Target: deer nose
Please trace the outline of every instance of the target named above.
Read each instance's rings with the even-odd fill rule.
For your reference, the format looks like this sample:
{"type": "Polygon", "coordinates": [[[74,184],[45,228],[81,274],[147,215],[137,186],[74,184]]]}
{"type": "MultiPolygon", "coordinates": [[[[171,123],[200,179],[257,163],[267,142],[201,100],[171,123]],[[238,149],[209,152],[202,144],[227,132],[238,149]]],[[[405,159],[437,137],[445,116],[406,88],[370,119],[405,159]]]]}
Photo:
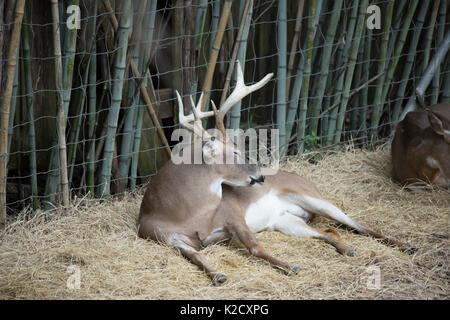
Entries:
{"type": "Polygon", "coordinates": [[[252,185],[256,183],[256,182],[261,183],[263,183],[265,180],[265,176],[263,175],[259,176],[258,178],[250,177],[251,181],[250,184],[252,185]]]}

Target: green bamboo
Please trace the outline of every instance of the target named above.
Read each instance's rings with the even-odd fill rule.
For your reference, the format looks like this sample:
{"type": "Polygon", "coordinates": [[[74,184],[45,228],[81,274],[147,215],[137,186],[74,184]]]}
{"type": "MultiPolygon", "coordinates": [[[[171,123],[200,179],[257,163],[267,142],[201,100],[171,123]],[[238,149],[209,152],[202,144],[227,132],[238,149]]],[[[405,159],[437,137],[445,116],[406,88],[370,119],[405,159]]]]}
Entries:
{"type": "Polygon", "coordinates": [[[396,100],[393,110],[392,121],[393,119],[393,126],[398,121],[401,111],[405,94],[406,89],[416,54],[416,50],[419,40],[422,28],[430,1],[423,1],[420,8],[419,13],[416,19],[415,25],[415,29],[413,33],[410,41],[408,54],[405,62],[403,65],[403,70],[401,78],[404,81],[401,81],[397,89],[396,100]]]}
{"type": "Polygon", "coordinates": [[[86,92],[86,85],[88,81],[88,78],[90,66],[90,59],[85,68],[84,73],[81,84],[82,88],[82,91],[79,95],[78,99],[76,116],[72,125],[70,135],[68,155],[69,173],[69,186],[71,185],[76,158],[76,154],[78,143],[78,138],[82,123],[82,117],[84,113],[85,102],[86,92]]]}
{"type": "MultiPolygon", "coordinates": [[[[249,2],[248,9],[244,24],[241,38],[239,41],[239,49],[237,55],[237,60],[239,60],[241,65],[243,74],[245,74],[245,66],[247,43],[250,25],[253,9],[253,0],[240,0],[240,16],[239,18],[241,21],[245,6],[247,2],[249,2]]],[[[233,107],[230,113],[231,120],[230,125],[230,129],[239,129],[240,125],[241,109],[242,99],[233,107]]],[[[233,66],[234,64],[232,60],[230,67],[234,69],[233,66]]]]}
{"type": "Polygon", "coordinates": [[[359,16],[353,40],[349,59],[349,63],[345,77],[345,82],[343,90],[342,100],[339,109],[336,131],[334,142],[335,145],[340,142],[344,124],[345,116],[350,94],[350,90],[353,78],[354,71],[358,53],[360,41],[362,37],[368,3],[368,0],[362,0],[360,6],[359,16]]]}
{"type": "Polygon", "coordinates": [[[114,73],[112,91],[113,95],[111,100],[111,104],[107,119],[108,123],[107,133],[105,142],[98,194],[103,197],[109,196],[110,192],[110,185],[112,165],[114,151],[115,137],[117,130],[118,120],[121,102],[124,77],[124,73],[126,62],[129,32],[131,19],[131,0],[124,0],[123,3],[122,10],[123,14],[120,20],[118,32],[118,46],[114,66],[114,73]]]}
{"type": "MultiPolygon", "coordinates": [[[[217,61],[218,56],[222,43],[222,41],[228,19],[229,18],[233,1],[229,0],[225,0],[217,31],[215,35],[214,41],[209,59],[206,73],[202,88],[203,93],[209,93],[211,88],[213,76],[217,61]]],[[[205,94],[200,106],[201,111],[205,110],[207,96],[205,94]]]]}
{"type": "Polygon", "coordinates": [[[334,1],[333,8],[331,16],[326,34],[326,37],[322,55],[322,59],[320,65],[320,74],[317,83],[316,99],[314,99],[314,102],[311,106],[311,115],[309,133],[311,135],[317,135],[319,119],[318,116],[320,112],[324,94],[326,88],[327,80],[329,76],[330,58],[332,53],[334,40],[340,16],[343,0],[334,1]]]}
{"type": "MultiPolygon", "coordinates": [[[[447,1],[441,1],[440,4],[439,11],[438,24],[437,29],[436,42],[437,48],[442,42],[444,37],[445,25],[447,5],[447,1]]],[[[440,69],[440,65],[434,77],[432,83],[432,88],[431,86],[432,94],[430,100],[430,105],[438,104],[439,91],[440,69]]]]}
{"type": "Polygon", "coordinates": [[[423,61],[421,65],[422,67],[421,73],[422,75],[425,71],[428,65],[430,58],[431,45],[433,38],[434,27],[435,25],[439,7],[440,0],[435,0],[431,11],[431,16],[429,20],[430,21],[428,29],[426,32],[425,41],[423,61]]]}
{"type": "Polygon", "coordinates": [[[17,0],[15,11],[14,24],[12,28],[10,40],[7,51],[8,51],[5,69],[6,73],[5,80],[5,85],[3,93],[3,98],[0,103],[0,226],[4,225],[6,221],[6,193],[7,173],[8,141],[8,129],[9,123],[12,92],[17,58],[16,60],[24,10],[25,0],[17,0]]]}
{"type": "MultiPolygon", "coordinates": [[[[194,35],[192,47],[192,51],[194,54],[192,55],[193,61],[192,65],[196,67],[200,63],[203,35],[206,18],[207,9],[208,1],[206,0],[200,0],[197,8],[195,24],[194,31],[194,35]]],[[[192,69],[191,80],[190,93],[192,96],[196,95],[198,83],[198,74],[192,69]]]]}
{"type": "Polygon", "coordinates": [[[408,34],[410,25],[414,15],[416,8],[418,4],[418,0],[414,0],[409,3],[408,11],[406,16],[402,24],[402,29],[400,32],[398,40],[397,38],[393,59],[389,65],[388,71],[384,81],[384,85],[382,93],[381,103],[383,106],[386,100],[390,84],[392,80],[399,60],[401,55],[406,38],[408,34]]]}
{"type": "MultiPolygon", "coordinates": [[[[286,136],[288,137],[285,142],[289,142],[291,139],[292,130],[297,112],[299,104],[299,100],[302,88],[304,73],[305,64],[306,58],[305,60],[306,55],[302,53],[299,60],[297,68],[297,73],[294,82],[289,102],[287,109],[286,122],[286,136]]],[[[311,51],[311,47],[312,45],[310,39],[315,37],[316,28],[313,29],[314,34],[310,34],[311,29],[310,26],[312,18],[311,17],[308,21],[307,37],[305,38],[304,49],[303,51],[311,51]]],[[[317,3],[317,1],[313,0],[311,3],[310,8],[313,8],[315,12],[313,25],[315,25],[319,19],[320,11],[315,10],[321,5],[322,2],[317,3]]],[[[287,151],[288,145],[282,146],[280,143],[281,149],[281,155],[284,156],[287,151]]]]}
{"type": "Polygon", "coordinates": [[[444,76],[443,85],[443,91],[441,97],[442,97],[440,101],[442,103],[450,103],[450,72],[448,68],[444,76]]]}
{"type": "MultiPolygon", "coordinates": [[[[64,32],[65,35],[64,40],[64,47],[65,57],[63,60],[62,69],[63,67],[62,76],[63,104],[64,108],[64,122],[68,121],[67,120],[69,106],[71,93],[74,64],[76,49],[77,29],[72,29],[64,32]]],[[[58,164],[60,161],[58,148],[53,148],[51,152],[48,173],[46,181],[45,192],[46,200],[45,209],[50,210],[54,207],[50,204],[55,200],[57,186],[60,179],[60,168],[58,168],[58,164]]],[[[79,5],[79,0],[72,0],[68,3],[71,5],[79,5]]],[[[55,146],[57,143],[57,135],[55,135],[54,144],[55,146]]]]}
{"type": "MultiPolygon", "coordinates": [[[[367,86],[362,89],[360,96],[360,102],[361,110],[359,119],[359,123],[358,127],[360,132],[364,133],[364,139],[368,138],[367,137],[367,122],[366,124],[369,105],[368,104],[368,99],[369,87],[367,86]]],[[[366,30],[367,34],[364,47],[363,62],[363,68],[364,70],[362,74],[362,80],[365,84],[369,79],[370,69],[371,46],[372,44],[372,30],[366,30]]]]}
{"type": "MultiPolygon", "coordinates": [[[[213,44],[217,34],[220,16],[220,0],[215,0],[217,1],[213,1],[212,8],[211,19],[209,47],[209,56],[212,56],[213,52],[213,44]]],[[[209,109],[211,94],[209,91],[207,94],[206,104],[205,107],[205,111],[208,111],[209,109]]],[[[207,125],[208,118],[204,118],[206,119],[203,119],[203,126],[206,127],[207,125]]]]}
{"type": "Polygon", "coordinates": [[[88,83],[88,138],[90,143],[89,146],[87,158],[88,165],[87,168],[87,184],[89,192],[94,196],[95,174],[95,135],[96,107],[96,92],[97,70],[97,61],[96,44],[94,40],[91,54],[90,63],[88,83]]]}
{"type": "Polygon", "coordinates": [[[57,108],[57,135],[58,139],[59,171],[60,183],[62,194],[63,207],[67,208],[70,203],[69,190],[67,171],[66,139],[65,137],[66,121],[67,113],[64,109],[63,68],[61,52],[59,21],[59,17],[58,0],[51,0],[51,4],[53,23],[52,25],[54,41],[55,70],[55,81],[57,108]]]}
{"type": "Polygon", "coordinates": [[[277,45],[278,51],[277,84],[277,96],[276,100],[277,108],[277,128],[279,131],[279,145],[284,147],[286,140],[286,100],[286,87],[287,65],[287,5],[286,0],[278,0],[277,23],[277,45]]]}
{"type": "MultiPolygon", "coordinates": [[[[19,68],[17,67],[16,68],[14,78],[12,93],[10,108],[10,112],[8,130],[8,160],[9,158],[10,152],[13,133],[14,126],[14,122],[18,91],[19,81],[19,71],[18,73],[19,68]]],[[[16,66],[20,66],[19,65],[19,55],[17,55],[16,58],[16,66]]],[[[20,43],[19,45],[18,49],[19,51],[20,43]]]]}
{"type": "MultiPolygon", "coordinates": [[[[151,55],[153,36],[155,27],[155,23],[157,4],[156,0],[147,1],[147,7],[146,12],[148,13],[145,21],[144,22],[144,28],[146,31],[144,44],[141,44],[142,53],[140,54],[139,67],[142,71],[143,79],[145,85],[148,86],[148,74],[147,65],[151,55]]],[[[130,189],[133,190],[136,188],[137,176],[137,171],[139,159],[139,155],[141,140],[141,133],[145,107],[145,102],[142,96],[140,96],[140,101],[139,106],[136,111],[136,117],[134,126],[133,149],[131,162],[130,183],[130,189]]]]}
{"type": "MultiPolygon", "coordinates": [[[[336,69],[338,69],[337,73],[338,77],[335,83],[334,87],[335,91],[333,99],[333,105],[339,104],[341,101],[342,92],[344,84],[345,68],[347,64],[350,53],[351,46],[357,18],[358,12],[358,1],[356,0],[352,4],[352,8],[345,38],[346,39],[345,44],[340,44],[337,51],[338,58],[337,59],[336,69]]],[[[335,107],[331,112],[329,119],[328,129],[327,136],[327,145],[332,145],[335,139],[337,124],[339,109],[335,107]]]]}
{"type": "Polygon", "coordinates": [[[24,22],[22,30],[22,42],[24,58],[25,89],[27,110],[28,112],[28,130],[30,149],[29,157],[31,187],[32,195],[32,206],[35,211],[39,206],[38,195],[37,171],[36,158],[36,145],[35,134],[34,117],[33,92],[31,62],[31,55],[29,31],[30,28],[28,23],[26,13],[23,20],[24,22]]]}
{"type": "Polygon", "coordinates": [[[407,2],[407,0],[396,1],[399,3],[398,7],[394,9],[396,13],[394,20],[394,25],[393,25],[391,37],[390,36],[389,41],[387,57],[391,57],[395,46],[397,37],[399,33],[399,30],[402,24],[403,20],[402,21],[402,16],[404,13],[404,8],[407,2]]]}
{"type": "MultiPolygon", "coordinates": [[[[358,122],[358,118],[360,110],[361,102],[360,104],[361,99],[360,95],[359,95],[355,97],[356,102],[352,105],[356,106],[351,110],[350,124],[350,128],[351,134],[354,138],[356,135],[358,122]]],[[[357,61],[359,61],[360,62],[356,63],[355,69],[354,80],[353,84],[357,84],[361,83],[362,72],[364,63],[363,56],[364,46],[364,42],[361,44],[360,42],[357,61]]],[[[362,41],[364,41],[363,38],[362,41]]],[[[363,33],[364,35],[364,30],[363,33]]]]}
{"type": "MultiPolygon", "coordinates": [[[[134,136],[133,127],[135,123],[137,104],[136,93],[139,89],[133,80],[128,82],[128,108],[123,127],[121,146],[121,152],[119,160],[119,174],[123,179],[127,179],[131,163],[132,143],[134,136]]],[[[146,10],[147,0],[141,1],[134,3],[138,5],[134,9],[134,13],[138,15],[139,18],[133,21],[133,31],[132,33],[130,50],[132,54],[131,58],[137,65],[139,62],[139,47],[136,43],[141,37],[141,32],[143,21],[143,15],[141,13],[146,10]]],[[[132,70],[130,70],[131,80],[133,77],[132,70]]],[[[142,69],[140,69],[141,73],[142,69]]]]}
{"type": "MultiPolygon", "coordinates": [[[[295,57],[298,50],[298,45],[300,37],[302,23],[302,19],[305,0],[300,0],[298,3],[296,22],[294,30],[294,36],[291,44],[291,48],[289,56],[289,60],[287,69],[286,92],[286,96],[289,97],[290,91],[291,77],[294,66],[295,57]]],[[[288,134],[289,135],[289,131],[286,131],[288,134]]]]}
{"type": "Polygon", "coordinates": [[[322,1],[320,0],[315,3],[311,3],[310,10],[310,18],[308,22],[307,43],[305,55],[305,62],[303,74],[303,82],[300,94],[300,102],[298,119],[297,132],[297,152],[301,154],[304,150],[304,138],[306,130],[306,119],[308,99],[308,94],[310,82],[310,78],[312,67],[311,63],[313,54],[313,47],[315,36],[315,23],[316,19],[320,14],[320,9],[322,5],[322,1]]]}
{"type": "MultiPolygon", "coordinates": [[[[392,18],[394,4],[394,0],[390,0],[387,5],[385,14],[384,15],[385,19],[383,25],[383,30],[380,51],[379,61],[378,65],[377,74],[381,73],[386,69],[387,61],[387,52],[389,36],[390,29],[392,18]]],[[[372,112],[371,125],[371,137],[372,141],[377,137],[378,125],[380,121],[383,109],[382,98],[383,89],[384,81],[385,76],[381,76],[378,80],[375,93],[374,100],[374,107],[372,112]]]]}

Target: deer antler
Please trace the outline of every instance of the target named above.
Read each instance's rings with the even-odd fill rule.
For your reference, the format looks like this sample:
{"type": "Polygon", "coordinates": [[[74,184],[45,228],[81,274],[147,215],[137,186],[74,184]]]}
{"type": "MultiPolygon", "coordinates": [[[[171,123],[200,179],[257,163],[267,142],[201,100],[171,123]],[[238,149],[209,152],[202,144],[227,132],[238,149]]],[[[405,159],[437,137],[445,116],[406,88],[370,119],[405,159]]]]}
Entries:
{"type": "Polygon", "coordinates": [[[215,115],[214,111],[204,112],[200,111],[200,104],[203,98],[203,92],[200,97],[199,102],[196,107],[192,97],[190,95],[191,107],[193,113],[187,116],[184,115],[184,109],[182,99],[178,91],[176,90],[177,99],[179,108],[179,122],[181,126],[191,131],[199,137],[207,135],[207,131],[203,128],[201,119],[215,115]],[[190,123],[193,122],[193,124],[190,123]]]}
{"type": "Polygon", "coordinates": [[[226,114],[235,104],[241,100],[246,96],[251,93],[263,87],[272,77],[274,73],[269,73],[262,79],[256,83],[247,87],[244,82],[244,78],[239,60],[236,60],[237,68],[236,67],[237,76],[236,87],[220,108],[218,112],[214,104],[211,100],[215,113],[216,117],[216,127],[220,130],[224,137],[226,136],[226,132],[225,127],[223,123],[224,118],[226,114]]]}

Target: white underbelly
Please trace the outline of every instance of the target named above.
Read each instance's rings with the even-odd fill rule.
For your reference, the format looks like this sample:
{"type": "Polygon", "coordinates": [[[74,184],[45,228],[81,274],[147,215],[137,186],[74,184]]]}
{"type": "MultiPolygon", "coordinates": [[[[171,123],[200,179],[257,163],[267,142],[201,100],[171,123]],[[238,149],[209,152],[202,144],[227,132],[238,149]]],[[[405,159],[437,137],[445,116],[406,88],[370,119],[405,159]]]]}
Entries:
{"type": "Polygon", "coordinates": [[[280,197],[274,192],[270,192],[249,206],[245,214],[245,219],[248,226],[252,232],[259,232],[265,230],[273,230],[273,227],[280,216],[286,214],[291,214],[301,218],[306,222],[310,220],[311,214],[299,206],[280,197]]]}

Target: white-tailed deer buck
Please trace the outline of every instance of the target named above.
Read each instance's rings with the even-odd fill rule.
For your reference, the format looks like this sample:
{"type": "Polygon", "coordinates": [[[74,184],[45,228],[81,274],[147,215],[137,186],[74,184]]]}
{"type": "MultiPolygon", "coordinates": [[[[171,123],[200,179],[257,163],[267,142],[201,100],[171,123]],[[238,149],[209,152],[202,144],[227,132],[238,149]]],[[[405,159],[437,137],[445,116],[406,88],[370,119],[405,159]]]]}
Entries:
{"type": "Polygon", "coordinates": [[[408,184],[420,182],[424,182],[434,184],[450,190],[450,104],[436,104],[424,110],[409,112],[401,122],[399,122],[396,128],[391,150],[393,166],[393,175],[394,179],[403,184],[408,184]]]}
{"type": "MultiPolygon", "coordinates": [[[[236,237],[241,241],[251,254],[266,260],[273,266],[288,274],[299,271],[299,267],[279,260],[266,253],[258,243],[253,233],[265,230],[276,230],[292,236],[322,239],[336,248],[341,254],[354,255],[354,251],[342,242],[334,230],[320,231],[306,225],[316,214],[333,219],[363,234],[368,234],[406,250],[415,249],[406,244],[386,237],[352,220],[339,209],[323,198],[312,182],[295,174],[280,171],[274,175],[264,178],[257,166],[249,163],[227,136],[223,122],[224,117],[234,104],[251,92],[260,88],[271,78],[271,74],[252,86],[245,86],[239,61],[237,65],[237,86],[218,111],[213,104],[214,111],[200,112],[191,99],[193,114],[184,117],[181,97],[178,95],[180,125],[194,132],[199,138],[203,136],[202,151],[205,161],[226,156],[233,156],[236,164],[185,164],[175,165],[171,160],[162,168],[148,186],[141,204],[139,219],[139,237],[148,238],[177,247],[183,255],[204,270],[216,286],[227,280],[225,275],[218,272],[207,263],[199,251],[204,247],[236,237]],[[216,115],[216,127],[222,133],[216,137],[209,134],[202,128],[200,118],[216,115]]],[[[192,144],[185,148],[194,148],[192,144]]]]}

